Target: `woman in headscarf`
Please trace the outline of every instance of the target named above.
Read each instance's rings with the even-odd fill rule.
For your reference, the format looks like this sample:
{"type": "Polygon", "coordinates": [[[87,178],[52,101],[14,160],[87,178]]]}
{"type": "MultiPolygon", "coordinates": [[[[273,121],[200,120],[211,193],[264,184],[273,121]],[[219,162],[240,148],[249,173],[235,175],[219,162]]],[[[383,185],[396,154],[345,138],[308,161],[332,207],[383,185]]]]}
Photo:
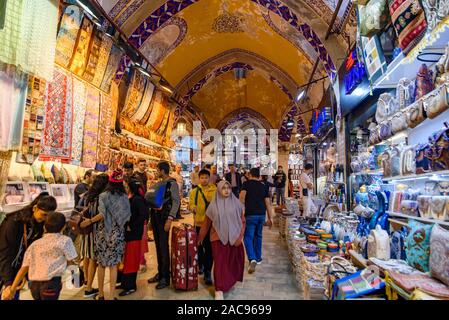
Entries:
{"type": "Polygon", "coordinates": [[[114,171],[109,177],[109,181],[105,191],[99,195],[98,214],[84,222],[87,224],[97,223],[94,241],[94,256],[98,264],[98,276],[99,294],[94,298],[97,300],[105,300],[104,286],[105,270],[108,267],[110,275],[110,295],[108,300],[114,300],[118,266],[123,259],[125,244],[125,225],[129,220],[131,216],[130,202],[125,191],[123,173],[120,169],[114,171]]]}
{"type": "Polygon", "coordinates": [[[219,300],[223,300],[223,293],[229,291],[237,281],[243,281],[244,267],[244,249],[242,244],[245,228],[244,207],[236,196],[232,193],[232,189],[230,183],[226,181],[219,181],[217,188],[217,192],[213,200],[206,211],[206,219],[202,226],[198,240],[200,245],[210,229],[210,238],[214,262],[215,299],[219,300]]]}
{"type": "Polygon", "coordinates": [[[131,176],[126,182],[129,195],[129,199],[131,211],[131,217],[129,221],[126,225],[125,239],[126,243],[125,247],[124,264],[121,279],[121,287],[123,290],[118,296],[126,296],[133,293],[137,290],[137,286],[136,282],[139,269],[142,251],[141,244],[144,228],[144,223],[148,218],[149,212],[146,205],[144,197],[142,196],[143,190],[143,185],[139,177],[131,176]]]}

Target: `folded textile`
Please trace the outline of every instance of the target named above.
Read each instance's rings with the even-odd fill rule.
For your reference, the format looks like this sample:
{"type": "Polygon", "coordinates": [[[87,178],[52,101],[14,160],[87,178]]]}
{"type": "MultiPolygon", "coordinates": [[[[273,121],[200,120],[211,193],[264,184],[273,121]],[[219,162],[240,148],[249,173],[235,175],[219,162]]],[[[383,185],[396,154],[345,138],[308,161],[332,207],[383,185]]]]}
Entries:
{"type": "Polygon", "coordinates": [[[390,271],[389,274],[390,278],[400,287],[406,291],[411,292],[416,289],[418,289],[428,294],[439,297],[445,298],[449,298],[449,287],[437,280],[424,273],[402,274],[394,271],[390,271]]]}

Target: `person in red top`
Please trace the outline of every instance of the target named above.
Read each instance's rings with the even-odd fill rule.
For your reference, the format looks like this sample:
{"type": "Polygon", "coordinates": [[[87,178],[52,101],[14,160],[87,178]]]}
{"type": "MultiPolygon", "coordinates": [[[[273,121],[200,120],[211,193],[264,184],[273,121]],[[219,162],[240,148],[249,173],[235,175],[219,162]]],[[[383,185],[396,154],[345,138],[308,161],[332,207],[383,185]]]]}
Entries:
{"type": "Polygon", "coordinates": [[[229,182],[225,181],[220,181],[217,187],[217,191],[213,200],[206,211],[206,219],[201,228],[197,244],[201,245],[210,229],[210,238],[214,263],[215,298],[218,300],[223,300],[223,292],[229,291],[237,281],[243,282],[244,266],[245,260],[244,255],[243,240],[245,229],[245,224],[244,207],[236,196],[232,192],[232,188],[229,182]]]}

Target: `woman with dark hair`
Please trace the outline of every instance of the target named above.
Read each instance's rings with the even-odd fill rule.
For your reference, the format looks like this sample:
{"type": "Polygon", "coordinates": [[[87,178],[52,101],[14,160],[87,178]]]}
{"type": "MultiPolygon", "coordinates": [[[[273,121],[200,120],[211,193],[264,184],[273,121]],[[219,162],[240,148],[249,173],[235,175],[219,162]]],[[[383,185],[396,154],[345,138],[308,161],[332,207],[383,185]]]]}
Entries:
{"type": "Polygon", "coordinates": [[[118,266],[123,259],[125,243],[125,224],[129,221],[131,214],[129,201],[123,184],[124,179],[122,170],[118,169],[113,172],[109,177],[109,181],[105,191],[100,194],[98,204],[98,214],[92,218],[86,219],[83,223],[83,227],[87,226],[91,224],[98,223],[94,237],[94,255],[95,259],[98,263],[98,276],[99,294],[94,298],[97,300],[105,300],[104,286],[105,270],[108,267],[110,276],[110,285],[109,300],[115,299],[115,291],[118,266]]]}
{"type": "MultiPolygon", "coordinates": [[[[8,214],[0,227],[0,290],[4,287],[4,292],[6,296],[17,273],[21,266],[26,248],[34,241],[41,238],[44,232],[43,228],[47,215],[57,208],[57,203],[55,198],[45,193],[41,193],[31,204],[24,208],[15,212],[8,214]]],[[[18,293],[15,298],[18,299],[18,293]]]]}
{"type": "MultiPolygon", "coordinates": [[[[87,276],[87,282],[84,294],[85,298],[91,297],[98,293],[98,289],[93,289],[92,285],[95,275],[97,267],[97,263],[94,256],[94,238],[96,229],[94,225],[93,231],[89,234],[80,236],[80,256],[83,261],[84,272],[87,276]]],[[[87,217],[92,218],[98,214],[99,198],[100,194],[105,191],[109,179],[108,175],[103,173],[95,177],[91,186],[81,199],[79,206],[84,207],[88,207],[88,212],[87,217]]]]}
{"type": "Polygon", "coordinates": [[[141,181],[138,177],[132,176],[127,182],[131,212],[131,217],[126,226],[125,236],[126,246],[125,244],[124,265],[121,280],[121,288],[124,290],[118,295],[122,296],[126,296],[135,292],[137,288],[136,280],[140,265],[141,253],[141,241],[144,230],[144,222],[148,219],[149,213],[144,199],[142,195],[143,186],[141,181]]]}

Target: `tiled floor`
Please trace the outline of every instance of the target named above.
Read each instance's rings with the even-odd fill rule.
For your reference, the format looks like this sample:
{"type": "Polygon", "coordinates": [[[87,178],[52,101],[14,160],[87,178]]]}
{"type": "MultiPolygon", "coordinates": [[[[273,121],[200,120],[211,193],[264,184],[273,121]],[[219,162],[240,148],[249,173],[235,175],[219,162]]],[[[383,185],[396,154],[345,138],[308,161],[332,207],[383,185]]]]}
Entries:
{"type": "MultiPolygon", "coordinates": [[[[304,299],[295,282],[285,243],[280,240],[279,234],[277,228],[273,227],[271,230],[267,227],[264,228],[263,251],[263,263],[257,266],[256,273],[249,275],[245,269],[244,281],[237,284],[229,293],[225,294],[225,299],[243,299],[267,300],[276,299],[304,299]]],[[[150,251],[147,255],[147,260],[148,268],[147,272],[138,276],[138,291],[132,295],[119,299],[128,300],[170,299],[205,300],[214,299],[214,288],[205,286],[202,277],[200,278],[198,291],[188,292],[181,292],[175,291],[171,288],[167,288],[162,290],[156,290],[154,284],[149,285],[146,280],[156,273],[157,268],[155,252],[154,242],[149,243],[150,251]]],[[[83,289],[69,289],[64,288],[59,299],[68,300],[72,300],[83,299],[83,289]]],[[[21,299],[31,299],[28,289],[21,292],[21,299]]],[[[187,215],[180,223],[192,221],[192,215],[187,215]]],[[[106,274],[106,281],[108,281],[108,274],[106,274]]],[[[96,285],[96,281],[94,281],[94,288],[96,285]]]]}

